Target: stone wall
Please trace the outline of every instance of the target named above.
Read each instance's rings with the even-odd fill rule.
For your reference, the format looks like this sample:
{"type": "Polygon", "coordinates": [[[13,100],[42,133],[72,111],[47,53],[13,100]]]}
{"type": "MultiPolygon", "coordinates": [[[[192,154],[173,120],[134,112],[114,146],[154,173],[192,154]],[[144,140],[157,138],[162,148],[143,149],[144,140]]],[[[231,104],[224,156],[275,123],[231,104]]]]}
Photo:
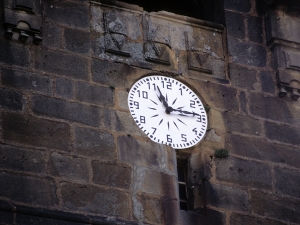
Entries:
{"type": "MultiPolygon", "coordinates": [[[[288,95],[284,98],[278,98],[280,79],[276,75],[279,67],[274,66],[278,58],[274,49],[268,42],[266,31],[270,26],[267,22],[269,7],[253,0],[224,0],[226,28],[221,25],[166,13],[145,13],[142,8],[117,2],[114,7],[86,0],[51,1],[43,0],[40,5],[34,0],[30,15],[41,21],[42,30],[30,29],[26,40],[19,38],[20,26],[7,25],[0,30],[0,224],[79,224],[90,224],[213,225],[238,225],[242,224],[287,225],[300,224],[300,174],[300,101],[293,101],[288,95]],[[199,145],[182,152],[153,142],[137,127],[130,115],[127,105],[128,90],[139,78],[153,74],[170,76],[183,82],[197,93],[207,109],[209,121],[207,133],[199,145]],[[179,210],[176,165],[176,155],[184,152],[196,156],[195,169],[205,182],[206,196],[206,214],[179,210]],[[142,46],[151,42],[166,50],[160,55],[142,46]],[[104,24],[118,19],[124,28],[106,30],[104,24]],[[207,63],[187,57],[193,51],[207,55],[207,63]],[[215,158],[215,149],[228,148],[230,156],[226,158],[215,158]],[[158,24],[164,32],[153,37],[150,29],[153,24],[158,24]],[[113,33],[119,35],[112,40],[113,33]]],[[[29,13],[12,7],[14,1],[6,0],[1,3],[0,15],[5,23],[8,10],[25,16],[29,13]]],[[[286,13],[284,6],[269,9],[279,17],[286,16],[299,25],[299,17],[286,13]]],[[[297,43],[292,42],[293,52],[299,49],[297,43]]]]}

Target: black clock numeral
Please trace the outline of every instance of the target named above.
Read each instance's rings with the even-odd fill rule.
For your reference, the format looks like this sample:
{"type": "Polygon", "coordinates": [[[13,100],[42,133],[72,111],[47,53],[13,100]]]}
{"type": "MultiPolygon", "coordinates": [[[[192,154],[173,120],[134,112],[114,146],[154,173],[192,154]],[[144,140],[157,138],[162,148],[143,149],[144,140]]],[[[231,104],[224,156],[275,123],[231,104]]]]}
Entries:
{"type": "Polygon", "coordinates": [[[148,93],[146,91],[142,91],[142,94],[140,90],[137,90],[139,98],[140,96],[141,98],[141,96],[146,99],[148,99],[148,93]]]}
{"type": "Polygon", "coordinates": [[[166,87],[168,88],[166,89],[172,90],[172,86],[171,82],[165,82],[167,83],[166,87]]]}
{"type": "Polygon", "coordinates": [[[145,123],[145,117],[144,116],[140,116],[140,123],[145,123]]]}
{"type": "Polygon", "coordinates": [[[198,115],[198,117],[196,121],[197,122],[202,122],[202,118],[201,115],[198,115]]]}
{"type": "Polygon", "coordinates": [[[156,133],[157,128],[151,127],[154,131],[153,131],[152,135],[154,135],[155,131],[156,133]]]}
{"type": "Polygon", "coordinates": [[[191,100],[190,101],[190,106],[191,108],[195,108],[195,101],[191,100]]]}
{"type": "Polygon", "coordinates": [[[195,128],[191,131],[195,132],[195,135],[197,135],[198,131],[197,132],[197,128],[195,128]]]}
{"type": "Polygon", "coordinates": [[[170,135],[166,135],[167,137],[167,142],[173,143],[172,142],[172,138],[170,138],[170,135]]]}
{"type": "MultiPolygon", "coordinates": [[[[151,89],[151,85],[149,81],[147,84],[148,84],[148,89],[150,90],[151,89]]],[[[155,89],[156,91],[156,87],[154,83],[152,83],[154,91],[155,89]]]]}
{"type": "Polygon", "coordinates": [[[139,109],[139,102],[134,101],[134,105],[136,106],[136,109],[139,109]]]}
{"type": "Polygon", "coordinates": [[[182,97],[183,94],[182,91],[182,88],[179,89],[182,97]]]}
{"type": "Polygon", "coordinates": [[[187,142],[186,134],[181,134],[181,137],[183,142],[187,142]]]}

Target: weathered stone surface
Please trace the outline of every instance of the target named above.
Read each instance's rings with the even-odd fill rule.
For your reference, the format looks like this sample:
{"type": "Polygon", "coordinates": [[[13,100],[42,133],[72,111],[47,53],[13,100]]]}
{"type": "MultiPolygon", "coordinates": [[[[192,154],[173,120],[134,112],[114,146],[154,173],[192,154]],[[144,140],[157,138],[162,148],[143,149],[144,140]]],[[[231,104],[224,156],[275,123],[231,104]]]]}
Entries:
{"type": "Polygon", "coordinates": [[[77,122],[93,126],[100,126],[100,110],[96,107],[92,106],[88,106],[80,103],[70,102],[58,99],[36,95],[32,97],[33,106],[33,110],[36,114],[48,116],[77,122]]]}
{"type": "Polygon", "coordinates": [[[125,132],[129,134],[133,134],[141,136],[145,136],[144,132],[137,126],[129,113],[113,110],[107,108],[105,109],[104,110],[104,119],[103,117],[104,122],[104,126],[109,129],[111,129],[117,131],[121,131],[125,132]]]}
{"type": "Polygon", "coordinates": [[[66,178],[70,180],[74,180],[73,179],[77,180],[88,181],[89,175],[89,173],[87,165],[88,164],[86,159],[84,159],[76,157],[67,156],[57,153],[53,152],[50,156],[50,163],[49,161],[50,166],[50,170],[52,175],[66,178]]]}
{"type": "Polygon", "coordinates": [[[0,211],[0,223],[3,224],[13,224],[14,222],[14,213],[10,212],[0,211]]]}
{"type": "Polygon", "coordinates": [[[162,164],[165,159],[165,153],[164,146],[159,144],[157,144],[149,140],[149,142],[141,141],[134,138],[130,136],[119,136],[118,139],[118,152],[120,160],[129,163],[133,165],[139,166],[154,167],[158,167],[163,166],[162,164]]]}
{"type": "Polygon", "coordinates": [[[122,109],[129,110],[128,103],[128,92],[126,91],[118,91],[118,107],[120,107],[122,109]]]}
{"type": "Polygon", "coordinates": [[[48,179],[34,178],[28,176],[24,176],[9,174],[4,172],[0,174],[0,180],[1,184],[0,189],[0,193],[1,197],[9,198],[14,201],[20,202],[37,205],[48,206],[53,206],[57,203],[56,194],[56,189],[55,185],[53,181],[48,179]]]}
{"type": "Polygon", "coordinates": [[[8,40],[3,39],[5,38],[0,38],[0,50],[1,48],[0,55],[0,62],[5,63],[11,65],[15,65],[27,67],[30,65],[30,53],[28,47],[24,45],[17,43],[11,42],[8,40]]]}
{"type": "Polygon", "coordinates": [[[66,28],[64,31],[65,41],[66,49],[70,51],[78,53],[87,54],[90,52],[90,33],[84,31],[66,28]]]}
{"type": "Polygon", "coordinates": [[[32,116],[26,117],[22,115],[18,114],[2,114],[3,122],[3,139],[6,141],[14,142],[36,146],[55,148],[63,150],[70,150],[70,128],[67,124],[33,117],[32,116]]]}
{"type": "Polygon", "coordinates": [[[126,193],[115,190],[110,189],[108,190],[101,188],[93,186],[76,184],[74,183],[61,183],[62,188],[61,192],[62,194],[63,204],[65,209],[99,214],[127,218],[129,217],[129,197],[126,193]]]}
{"type": "Polygon", "coordinates": [[[56,81],[56,94],[60,96],[60,97],[69,98],[73,98],[74,96],[74,86],[72,81],[62,78],[57,78],[56,81]]]}
{"type": "Polygon", "coordinates": [[[250,16],[247,17],[248,29],[248,36],[250,41],[260,43],[262,44],[263,42],[263,31],[262,22],[262,18],[258,17],[250,16]]]}
{"type": "Polygon", "coordinates": [[[41,70],[49,72],[68,76],[73,78],[87,80],[88,78],[88,64],[87,59],[74,55],[68,53],[56,52],[45,50],[41,50],[37,48],[34,54],[35,62],[34,64],[35,68],[41,70]]]}
{"type": "Polygon", "coordinates": [[[240,104],[240,108],[243,113],[247,113],[247,100],[245,92],[240,92],[239,99],[240,104]]]}
{"type": "Polygon", "coordinates": [[[271,143],[263,139],[245,137],[238,135],[228,133],[226,136],[225,147],[230,150],[231,154],[242,156],[265,161],[270,161],[278,163],[283,163],[295,167],[300,167],[299,161],[300,155],[300,149],[298,149],[287,146],[271,143]]]}
{"type": "Polygon", "coordinates": [[[260,124],[259,120],[252,118],[248,116],[242,116],[244,115],[235,114],[230,112],[226,112],[222,114],[225,122],[226,129],[227,131],[241,133],[255,135],[261,135],[262,127],[260,124]]]}
{"type": "Polygon", "coordinates": [[[44,46],[57,48],[61,48],[62,44],[61,42],[62,34],[62,29],[58,26],[51,23],[43,23],[43,41],[40,43],[44,46]]]}
{"type": "Polygon", "coordinates": [[[300,138],[299,140],[300,134],[300,129],[299,129],[285,125],[280,125],[275,123],[269,122],[266,121],[265,124],[266,133],[267,137],[273,140],[276,140],[285,143],[297,145],[300,145],[300,138]]]}
{"type": "Polygon", "coordinates": [[[45,171],[45,167],[46,155],[44,151],[29,150],[21,148],[5,145],[0,144],[0,167],[2,168],[15,170],[31,172],[40,173],[44,173],[45,171]]]}
{"type": "Polygon", "coordinates": [[[300,181],[300,176],[299,171],[286,169],[284,168],[276,167],[275,170],[275,179],[276,181],[275,188],[281,193],[293,196],[299,198],[300,196],[300,189],[299,185],[300,181]]]}
{"type": "Polygon", "coordinates": [[[249,204],[248,195],[246,191],[224,185],[212,184],[207,183],[206,187],[207,195],[207,203],[213,206],[233,210],[245,211],[249,210],[249,204]]]}
{"type": "Polygon", "coordinates": [[[224,5],[225,9],[234,10],[234,11],[243,12],[249,12],[251,9],[251,3],[250,1],[246,1],[246,2],[242,0],[225,0],[224,3],[224,5]]]}
{"type": "Polygon", "coordinates": [[[161,201],[158,199],[153,198],[145,196],[138,196],[138,201],[141,202],[143,208],[144,222],[151,224],[162,224],[163,220],[163,210],[161,201]]]}
{"type": "Polygon", "coordinates": [[[76,98],[77,100],[100,105],[107,106],[112,106],[114,103],[114,92],[112,88],[95,85],[91,85],[87,83],[81,82],[76,82],[76,98]]]}
{"type": "Polygon", "coordinates": [[[287,224],[279,221],[278,221],[267,219],[258,218],[253,216],[248,215],[244,215],[235,213],[233,213],[230,218],[230,224],[235,225],[240,225],[244,224],[251,225],[285,225],[287,224]]]}
{"type": "Polygon", "coordinates": [[[232,57],[232,62],[235,63],[239,63],[253,66],[262,67],[266,66],[266,50],[264,47],[257,45],[253,44],[249,44],[245,42],[237,40],[232,37],[228,36],[227,40],[229,56],[232,57]]]}
{"type": "Polygon", "coordinates": [[[105,132],[101,132],[97,130],[89,129],[87,128],[75,127],[75,142],[76,152],[83,155],[90,156],[96,156],[104,160],[115,160],[116,156],[116,154],[114,138],[111,133],[105,132]]]}
{"type": "Polygon", "coordinates": [[[251,105],[250,106],[251,113],[254,115],[259,116],[263,118],[270,119],[279,122],[285,122],[290,123],[294,125],[298,125],[300,121],[300,108],[295,107],[294,105],[283,100],[277,97],[265,97],[261,94],[253,93],[250,96],[251,105]]]}
{"type": "Polygon", "coordinates": [[[230,79],[231,81],[234,86],[247,89],[254,90],[254,85],[256,81],[257,83],[256,76],[256,71],[254,70],[250,70],[246,68],[232,64],[231,63],[229,67],[230,79]]]}
{"type": "Polygon", "coordinates": [[[266,216],[270,218],[274,218],[295,223],[300,223],[300,213],[299,215],[300,207],[300,203],[299,199],[292,199],[284,197],[280,197],[275,195],[263,193],[259,191],[252,191],[251,193],[252,211],[256,214],[263,216],[266,216]]]}
{"type": "Polygon", "coordinates": [[[225,11],[226,23],[227,30],[227,34],[236,38],[243,39],[245,38],[245,26],[244,22],[245,18],[242,14],[230,11],[225,11]]]}
{"type": "Polygon", "coordinates": [[[84,4],[61,2],[48,1],[44,3],[45,17],[46,20],[53,20],[53,21],[62,23],[76,27],[85,28],[89,28],[89,14],[88,5],[84,4]]]}
{"type": "Polygon", "coordinates": [[[22,111],[25,101],[22,94],[18,92],[3,88],[0,88],[0,109],[6,109],[14,111],[22,111]]]}
{"type": "Polygon", "coordinates": [[[205,215],[203,215],[189,211],[180,210],[181,223],[179,224],[186,225],[192,225],[190,224],[197,225],[221,225],[226,224],[226,217],[224,212],[217,211],[209,208],[207,208],[207,214],[205,215]]]}
{"type": "Polygon", "coordinates": [[[261,71],[260,74],[260,79],[261,83],[262,91],[267,93],[274,94],[275,92],[275,81],[273,81],[273,76],[271,72],[263,71],[261,71]]]}
{"type": "Polygon", "coordinates": [[[93,181],[94,183],[113,187],[117,187],[127,189],[130,187],[132,178],[132,172],[130,167],[120,165],[110,164],[101,163],[96,161],[92,161],[93,177],[93,181]]]}
{"type": "Polygon", "coordinates": [[[2,72],[1,80],[3,85],[20,89],[27,90],[32,90],[38,92],[51,94],[51,81],[49,77],[47,76],[43,76],[39,74],[32,73],[25,71],[21,71],[6,69],[3,68],[1,72],[2,72]]]}
{"type": "Polygon", "coordinates": [[[258,188],[271,189],[272,185],[272,180],[270,166],[256,162],[230,157],[226,159],[216,159],[216,178],[222,181],[226,181],[244,186],[249,186],[258,188]]]}
{"type": "Polygon", "coordinates": [[[47,225],[84,225],[87,223],[72,222],[64,220],[60,220],[58,217],[57,219],[47,218],[41,217],[29,215],[17,214],[16,217],[16,224],[23,224],[38,225],[42,225],[40,224],[47,225]]]}

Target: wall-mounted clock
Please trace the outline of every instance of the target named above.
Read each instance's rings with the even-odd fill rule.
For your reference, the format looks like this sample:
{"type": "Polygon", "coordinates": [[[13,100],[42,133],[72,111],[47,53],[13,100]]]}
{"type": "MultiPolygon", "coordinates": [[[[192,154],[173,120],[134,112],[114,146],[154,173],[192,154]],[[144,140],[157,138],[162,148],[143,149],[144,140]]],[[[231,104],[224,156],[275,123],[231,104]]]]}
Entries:
{"type": "Polygon", "coordinates": [[[197,144],[205,135],[207,126],[207,116],[203,104],[194,92],[184,84],[175,79],[163,76],[154,75],[145,77],[137,81],[132,87],[129,92],[128,101],[130,112],[134,120],[139,127],[149,138],[155,142],[168,145],[174,148],[179,149],[188,148],[197,144]]]}

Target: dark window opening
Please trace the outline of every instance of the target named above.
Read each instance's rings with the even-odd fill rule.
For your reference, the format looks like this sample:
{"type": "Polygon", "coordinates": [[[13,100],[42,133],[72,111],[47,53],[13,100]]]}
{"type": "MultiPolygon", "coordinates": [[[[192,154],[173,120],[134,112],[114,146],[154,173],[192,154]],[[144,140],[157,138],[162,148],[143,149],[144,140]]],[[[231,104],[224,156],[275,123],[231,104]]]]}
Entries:
{"type": "Polygon", "coordinates": [[[188,187],[187,168],[187,161],[185,160],[179,160],[177,165],[178,181],[179,196],[180,204],[180,209],[183,210],[189,210],[189,204],[188,187]]]}

